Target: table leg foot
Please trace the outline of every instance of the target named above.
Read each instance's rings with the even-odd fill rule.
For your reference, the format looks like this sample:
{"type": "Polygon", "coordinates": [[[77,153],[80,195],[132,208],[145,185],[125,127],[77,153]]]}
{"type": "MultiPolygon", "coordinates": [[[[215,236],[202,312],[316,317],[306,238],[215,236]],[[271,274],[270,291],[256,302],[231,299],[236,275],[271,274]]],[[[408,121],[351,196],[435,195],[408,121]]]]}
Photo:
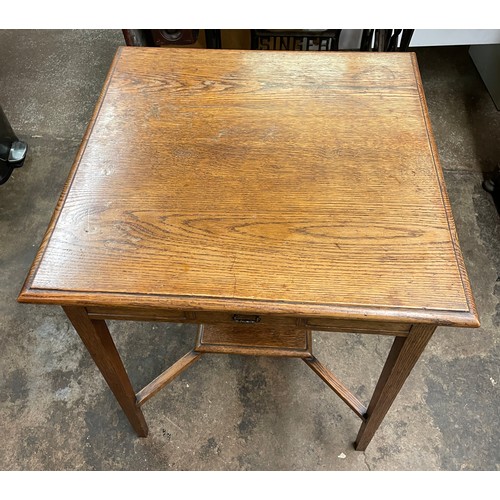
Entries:
{"type": "Polygon", "coordinates": [[[106,324],[104,320],[90,320],[85,307],[62,307],[93,359],[128,419],[131,425],[139,437],[146,437],[148,433],[148,428],[142,411],[136,401],[136,396],[129,378],[106,324]]]}
{"type": "Polygon", "coordinates": [[[365,451],[372,438],[382,421],[431,337],[436,327],[432,325],[417,325],[412,326],[408,337],[396,337],[381,374],[366,413],[366,419],[361,426],[354,446],[357,451],[365,451]]]}

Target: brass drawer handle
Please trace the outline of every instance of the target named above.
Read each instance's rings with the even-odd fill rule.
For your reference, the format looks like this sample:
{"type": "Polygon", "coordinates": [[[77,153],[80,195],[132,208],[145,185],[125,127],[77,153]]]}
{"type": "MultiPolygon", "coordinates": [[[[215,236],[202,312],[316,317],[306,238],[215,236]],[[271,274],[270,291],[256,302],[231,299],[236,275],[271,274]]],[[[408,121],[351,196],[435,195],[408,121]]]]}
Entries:
{"type": "Polygon", "coordinates": [[[261,317],[258,315],[250,315],[234,314],[232,318],[234,322],[250,324],[258,323],[261,321],[261,317]]]}

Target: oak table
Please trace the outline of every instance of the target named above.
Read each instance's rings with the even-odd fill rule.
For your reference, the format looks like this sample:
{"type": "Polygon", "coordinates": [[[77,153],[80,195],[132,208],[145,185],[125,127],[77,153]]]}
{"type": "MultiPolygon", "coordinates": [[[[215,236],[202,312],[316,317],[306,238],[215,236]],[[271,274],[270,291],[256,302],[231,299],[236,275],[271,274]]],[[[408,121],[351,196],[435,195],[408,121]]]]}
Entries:
{"type": "Polygon", "coordinates": [[[479,324],[434,143],[415,54],[406,53],[222,51],[126,47],[118,49],[93,116],[48,229],[18,300],[22,302],[62,305],[139,437],[149,432],[140,406],[203,354],[217,352],[302,358],[363,421],[354,447],[364,451],[438,325],[476,328],[479,324]],[[105,319],[198,323],[199,331],[194,349],[138,392],[134,390],[106,326],[105,319]],[[317,330],[395,336],[394,342],[372,397],[367,407],[312,355],[311,332],[317,330]]]}

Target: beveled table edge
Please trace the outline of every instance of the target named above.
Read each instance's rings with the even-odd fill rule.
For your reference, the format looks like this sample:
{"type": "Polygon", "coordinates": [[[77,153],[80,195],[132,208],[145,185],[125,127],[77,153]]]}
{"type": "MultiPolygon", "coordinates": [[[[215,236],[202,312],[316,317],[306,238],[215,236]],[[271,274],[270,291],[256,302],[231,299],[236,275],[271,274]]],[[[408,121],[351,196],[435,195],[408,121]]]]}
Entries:
{"type": "Polygon", "coordinates": [[[480,324],[479,319],[470,283],[458,239],[456,228],[443,174],[435,141],[422,81],[416,54],[415,52],[411,52],[411,56],[414,73],[419,95],[423,117],[425,122],[428,141],[432,156],[438,182],[440,188],[442,201],[445,211],[452,243],[465,297],[468,306],[469,312],[475,319],[478,327],[480,324]]]}
{"type": "Polygon", "coordinates": [[[174,310],[208,312],[235,312],[252,314],[309,317],[413,323],[418,323],[464,327],[479,327],[480,323],[476,311],[456,310],[442,310],[432,309],[335,304],[326,304],[253,299],[226,298],[205,296],[178,296],[154,294],[140,294],[89,292],[79,292],[59,290],[27,289],[22,290],[18,298],[20,303],[28,303],[91,307],[92,306],[129,308],[132,314],[134,308],[174,310]]]}
{"type": "Polygon", "coordinates": [[[31,286],[64,204],[108,89],[111,80],[123,50],[149,50],[143,47],[122,47],[117,49],[93,113],[41,244],[17,300],[22,303],[115,307],[137,307],[210,311],[235,311],[252,313],[306,316],[319,316],[340,319],[369,319],[375,321],[393,321],[479,328],[480,324],[457,236],[455,226],[433,135],[415,53],[406,53],[411,57],[423,115],[427,129],[429,145],[431,150],[457,262],[468,307],[468,310],[452,310],[331,304],[314,304],[293,302],[195,296],[179,296],[144,294],[134,294],[107,292],[93,292],[38,289],[31,286]]]}

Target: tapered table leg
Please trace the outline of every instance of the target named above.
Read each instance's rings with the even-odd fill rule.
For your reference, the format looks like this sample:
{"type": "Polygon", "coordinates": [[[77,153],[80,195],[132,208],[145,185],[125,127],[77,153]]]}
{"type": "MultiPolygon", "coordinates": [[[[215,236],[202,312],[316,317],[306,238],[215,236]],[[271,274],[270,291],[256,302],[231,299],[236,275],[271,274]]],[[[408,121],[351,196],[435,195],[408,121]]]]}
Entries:
{"type": "Polygon", "coordinates": [[[355,449],[360,452],[365,450],[410,373],[431,337],[436,327],[432,325],[414,325],[407,337],[396,337],[381,374],[366,413],[366,419],[361,426],[355,444],[355,449]]]}
{"type": "Polygon", "coordinates": [[[141,409],[137,404],[134,390],[115,345],[104,320],[91,320],[83,307],[73,307],[62,307],[76,330],[124,412],[133,428],[140,437],[146,437],[148,433],[148,428],[141,409]]]}

